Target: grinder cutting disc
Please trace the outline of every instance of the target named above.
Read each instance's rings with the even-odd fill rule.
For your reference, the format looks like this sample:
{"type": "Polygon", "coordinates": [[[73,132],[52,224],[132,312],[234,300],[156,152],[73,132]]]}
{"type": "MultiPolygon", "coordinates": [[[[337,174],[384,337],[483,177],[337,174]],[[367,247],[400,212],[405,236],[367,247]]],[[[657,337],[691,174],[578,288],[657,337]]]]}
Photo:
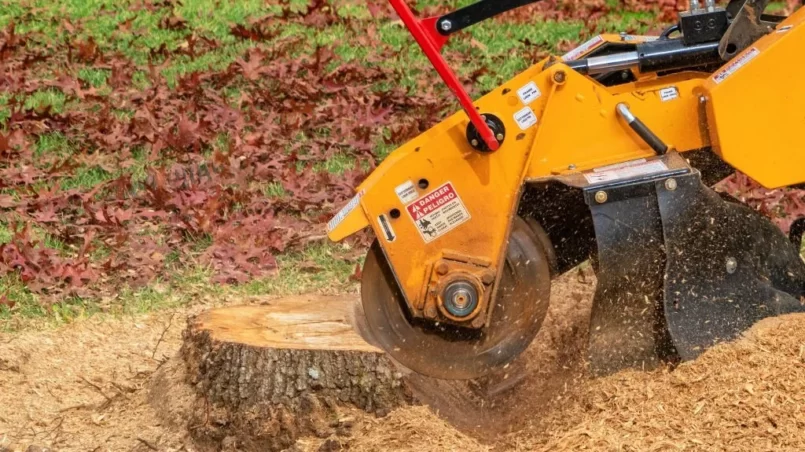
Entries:
{"type": "Polygon", "coordinates": [[[519,217],[515,216],[490,323],[480,330],[469,329],[420,319],[413,319],[408,313],[405,301],[383,252],[377,241],[372,244],[363,268],[361,296],[366,323],[373,343],[382,348],[397,361],[416,372],[439,379],[467,379],[479,377],[510,362],[528,346],[538,332],[547,311],[550,295],[550,272],[547,254],[533,229],[519,217]]]}

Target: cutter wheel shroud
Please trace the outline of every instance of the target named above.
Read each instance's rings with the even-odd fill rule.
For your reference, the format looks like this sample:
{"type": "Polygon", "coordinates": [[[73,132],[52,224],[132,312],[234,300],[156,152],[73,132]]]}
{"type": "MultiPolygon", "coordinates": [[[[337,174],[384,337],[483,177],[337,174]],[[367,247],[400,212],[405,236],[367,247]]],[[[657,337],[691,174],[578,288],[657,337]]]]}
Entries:
{"type": "Polygon", "coordinates": [[[550,270],[549,255],[532,227],[519,217],[515,221],[508,244],[505,261],[490,321],[487,327],[481,330],[465,328],[444,323],[437,324],[410,318],[391,269],[377,241],[373,243],[365,261],[361,283],[361,295],[366,324],[370,336],[368,340],[383,349],[403,365],[417,372],[431,377],[445,379],[469,379],[483,375],[510,362],[528,346],[541,327],[549,305],[550,293],[550,270]]]}
{"type": "Polygon", "coordinates": [[[804,59],[794,57],[805,49],[805,7],[786,17],[764,14],[768,0],[731,0],[725,8],[710,0],[690,0],[690,9],[659,36],[599,35],[561,57],[547,57],[474,102],[440,53],[446,41],[468,26],[536,0],[482,0],[442,16],[418,20],[404,0],[388,0],[463,109],[391,153],[357,189],[357,194],[328,225],[328,236],[337,242],[370,226],[378,238],[370,248],[362,275],[362,333],[410,370],[441,379],[467,379],[484,375],[513,361],[536,336],[548,309],[551,279],[591,258],[598,283],[591,316],[590,369],[595,375],[692,359],[714,344],[735,338],[763,317],[805,311],[805,264],[798,254],[805,218],[795,221],[790,240],[766,218],[717,195],[708,187],[737,169],[768,189],[805,184],[805,115],[804,59]]]}

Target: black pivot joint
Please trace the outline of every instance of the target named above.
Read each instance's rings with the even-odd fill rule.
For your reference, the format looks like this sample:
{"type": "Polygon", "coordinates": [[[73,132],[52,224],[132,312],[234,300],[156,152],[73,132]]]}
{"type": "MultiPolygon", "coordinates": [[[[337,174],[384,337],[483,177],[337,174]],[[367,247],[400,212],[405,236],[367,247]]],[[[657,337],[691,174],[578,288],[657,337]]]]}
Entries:
{"type": "MultiPolygon", "coordinates": [[[[502,145],[506,136],[506,132],[504,124],[501,119],[491,114],[482,114],[481,116],[492,131],[495,136],[495,139],[502,145]]],[[[467,128],[466,135],[468,143],[475,149],[480,152],[487,153],[491,151],[479,133],[475,125],[470,122],[467,128]]]]}

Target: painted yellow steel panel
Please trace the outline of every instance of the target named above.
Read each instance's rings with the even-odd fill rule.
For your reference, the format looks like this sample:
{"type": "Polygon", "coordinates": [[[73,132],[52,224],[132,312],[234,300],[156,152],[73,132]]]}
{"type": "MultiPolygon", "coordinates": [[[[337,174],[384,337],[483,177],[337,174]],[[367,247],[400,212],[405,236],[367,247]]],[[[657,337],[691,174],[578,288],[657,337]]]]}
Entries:
{"type": "Polygon", "coordinates": [[[802,79],[805,71],[805,7],[790,17],[773,31],[737,56],[710,77],[706,86],[708,92],[708,116],[714,151],[730,164],[767,188],[775,188],[805,182],[805,84],[802,79]]]}

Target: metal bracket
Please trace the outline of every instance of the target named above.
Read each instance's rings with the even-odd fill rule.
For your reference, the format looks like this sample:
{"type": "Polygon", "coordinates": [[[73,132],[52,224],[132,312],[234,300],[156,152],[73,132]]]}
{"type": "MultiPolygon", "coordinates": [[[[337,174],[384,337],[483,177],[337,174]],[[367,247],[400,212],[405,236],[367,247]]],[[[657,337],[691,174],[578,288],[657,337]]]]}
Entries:
{"type": "Polygon", "coordinates": [[[416,18],[404,0],[388,0],[423,51],[440,76],[456,97],[480,136],[490,151],[496,151],[500,146],[493,132],[475,108],[471,98],[443,57],[440,52],[448,37],[438,33],[436,29],[437,17],[420,20],[416,18]]]}
{"type": "Polygon", "coordinates": [[[767,6],[770,0],[745,0],[720,42],[719,47],[719,53],[723,60],[727,61],[748,47],[757,40],[771,31],[773,27],[767,22],[763,22],[763,12],[767,6]]]}

